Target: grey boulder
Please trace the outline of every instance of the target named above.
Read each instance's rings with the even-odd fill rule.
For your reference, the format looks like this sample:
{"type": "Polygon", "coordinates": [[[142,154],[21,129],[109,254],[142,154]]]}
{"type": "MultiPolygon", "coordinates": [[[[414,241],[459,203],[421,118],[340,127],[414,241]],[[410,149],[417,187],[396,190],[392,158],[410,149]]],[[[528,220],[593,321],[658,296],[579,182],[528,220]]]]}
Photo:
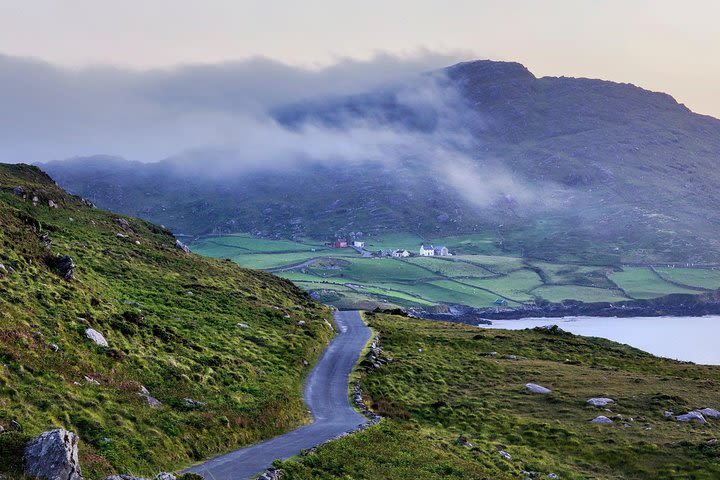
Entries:
{"type": "Polygon", "coordinates": [[[532,383],[527,383],[525,386],[528,391],[532,393],[541,394],[542,394],[546,395],[551,393],[551,390],[545,387],[532,383]]]}
{"type": "Polygon", "coordinates": [[[593,406],[598,407],[603,407],[611,403],[614,403],[614,400],[609,398],[601,397],[597,397],[595,398],[591,398],[587,400],[587,403],[593,406]]]}
{"type": "Polygon", "coordinates": [[[692,411],[685,414],[676,416],[674,420],[684,422],[689,422],[696,421],[701,424],[705,424],[706,420],[700,412],[696,411],[692,411]]]}
{"type": "Polygon", "coordinates": [[[29,477],[36,477],[47,480],[82,480],[81,472],[78,457],[78,437],[73,433],[63,429],[57,429],[43,433],[29,441],[25,448],[24,455],[24,474],[29,477]]]}
{"type": "Polygon", "coordinates": [[[87,338],[91,340],[100,346],[107,347],[109,346],[108,342],[102,334],[96,330],[91,328],[87,328],[85,332],[87,338]]]}
{"type": "Polygon", "coordinates": [[[697,411],[706,417],[715,418],[720,418],[720,411],[710,408],[704,408],[697,411]]]}
{"type": "Polygon", "coordinates": [[[591,420],[591,423],[598,424],[612,424],[613,422],[614,421],[609,418],[601,415],[591,420]]]}

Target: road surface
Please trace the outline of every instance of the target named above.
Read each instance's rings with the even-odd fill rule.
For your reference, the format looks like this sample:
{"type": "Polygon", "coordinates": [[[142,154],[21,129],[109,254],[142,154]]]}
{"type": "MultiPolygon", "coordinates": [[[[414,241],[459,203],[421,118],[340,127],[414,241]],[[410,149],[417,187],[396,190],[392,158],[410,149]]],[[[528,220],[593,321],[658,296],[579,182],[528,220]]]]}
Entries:
{"type": "Polygon", "coordinates": [[[368,420],[354,410],[348,399],[348,389],[349,375],[359,358],[360,353],[371,337],[371,333],[356,311],[335,312],[335,320],[339,333],[323,353],[310,375],[305,386],[304,397],[313,417],[313,423],[299,428],[288,433],[230,453],[216,457],[187,470],[203,475],[206,479],[219,480],[236,480],[252,478],[270,466],[275,459],[286,459],[335,437],[364,423],[368,420]]]}

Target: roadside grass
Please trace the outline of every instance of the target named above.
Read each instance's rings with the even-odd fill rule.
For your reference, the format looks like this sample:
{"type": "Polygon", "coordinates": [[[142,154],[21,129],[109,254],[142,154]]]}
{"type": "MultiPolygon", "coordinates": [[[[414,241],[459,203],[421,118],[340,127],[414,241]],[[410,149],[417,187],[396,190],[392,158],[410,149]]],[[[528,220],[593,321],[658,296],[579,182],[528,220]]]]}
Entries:
{"type": "MultiPolygon", "coordinates": [[[[0,165],[0,262],[15,272],[0,273],[0,365],[0,425],[8,430],[11,419],[19,422],[30,437],[50,428],[63,427],[79,434],[82,470],[87,478],[100,478],[113,473],[155,474],[160,470],[172,470],[301,425],[309,419],[301,394],[303,379],[333,334],[324,322],[331,313],[287,281],[268,274],[239,268],[236,264],[181,252],[168,231],[143,221],[93,209],[58,188],[36,168],[20,165],[0,165]],[[57,254],[70,255],[76,265],[73,281],[63,280],[46,262],[57,254]],[[85,337],[86,328],[95,328],[107,338],[109,348],[99,347],[85,337]],[[139,392],[142,384],[162,405],[153,409],[139,392]],[[18,185],[30,195],[25,200],[11,192],[18,185]],[[34,207],[30,200],[34,193],[42,200],[34,207]],[[51,244],[48,251],[41,238],[46,233],[51,244]],[[47,207],[50,199],[60,207],[47,207]],[[203,403],[190,404],[186,398],[203,403]]],[[[11,474],[12,458],[5,458],[7,433],[0,448],[0,474],[11,474]]]]}
{"type": "Polygon", "coordinates": [[[673,293],[681,293],[696,294],[700,291],[688,288],[683,288],[669,283],[665,281],[648,268],[642,267],[625,267],[621,271],[612,273],[608,277],[621,288],[630,296],[637,299],[648,299],[655,298],[673,293]]]}
{"type": "Polygon", "coordinates": [[[370,326],[379,334],[385,354],[394,360],[386,366],[361,373],[361,384],[367,404],[386,418],[378,426],[323,446],[296,462],[279,462],[287,479],[338,478],[397,480],[401,479],[472,478],[512,479],[523,478],[522,470],[538,472],[542,478],[553,472],[563,479],[644,479],[648,478],[713,479],[720,478],[720,446],[707,440],[720,437],[720,420],[709,419],[706,425],[675,422],[664,418],[664,410],[682,413],[701,407],[720,408],[720,367],[702,366],[658,358],[630,347],[602,339],[581,337],[559,332],[482,330],[467,326],[366,313],[370,326]],[[530,381],[553,389],[549,396],[525,393],[524,385],[530,381]],[[617,401],[606,409],[589,406],[586,399],[605,395],[617,401]],[[589,421],[599,415],[622,416],[611,425],[595,425],[589,421]],[[455,444],[457,437],[464,436],[473,447],[455,444]],[[498,451],[508,452],[512,459],[504,459],[498,451]],[[519,355],[518,360],[506,359],[505,355],[519,355]]]}

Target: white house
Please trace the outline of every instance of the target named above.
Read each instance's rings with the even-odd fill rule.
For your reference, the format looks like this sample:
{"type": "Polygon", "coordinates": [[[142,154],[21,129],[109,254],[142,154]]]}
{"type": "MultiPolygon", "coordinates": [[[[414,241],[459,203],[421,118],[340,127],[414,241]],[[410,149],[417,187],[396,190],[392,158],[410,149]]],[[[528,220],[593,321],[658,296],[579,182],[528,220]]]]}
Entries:
{"type": "Polygon", "coordinates": [[[398,249],[398,250],[393,251],[391,255],[395,258],[405,258],[410,256],[410,252],[406,250],[402,249],[398,249]]]}
{"type": "Polygon", "coordinates": [[[420,256],[435,256],[435,250],[431,244],[429,247],[425,247],[425,245],[421,245],[421,247],[419,253],[420,256]]]}
{"type": "Polygon", "coordinates": [[[360,241],[356,240],[354,241],[353,242],[353,246],[359,248],[363,248],[365,247],[365,243],[364,241],[360,241]]]}

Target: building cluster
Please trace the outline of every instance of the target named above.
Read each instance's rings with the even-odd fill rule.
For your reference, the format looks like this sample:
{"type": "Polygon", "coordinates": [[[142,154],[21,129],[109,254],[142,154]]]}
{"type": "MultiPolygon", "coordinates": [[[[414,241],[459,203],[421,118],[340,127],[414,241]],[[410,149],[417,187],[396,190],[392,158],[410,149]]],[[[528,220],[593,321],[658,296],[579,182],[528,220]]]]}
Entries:
{"type": "Polygon", "coordinates": [[[365,253],[369,256],[382,257],[405,258],[413,256],[421,256],[425,257],[432,256],[438,256],[443,257],[452,256],[447,247],[443,246],[438,247],[422,245],[417,255],[405,249],[387,250],[380,250],[372,253],[365,250],[365,242],[357,240],[350,242],[346,239],[337,237],[334,241],[326,243],[326,246],[334,248],[354,248],[360,252],[365,253]]]}

